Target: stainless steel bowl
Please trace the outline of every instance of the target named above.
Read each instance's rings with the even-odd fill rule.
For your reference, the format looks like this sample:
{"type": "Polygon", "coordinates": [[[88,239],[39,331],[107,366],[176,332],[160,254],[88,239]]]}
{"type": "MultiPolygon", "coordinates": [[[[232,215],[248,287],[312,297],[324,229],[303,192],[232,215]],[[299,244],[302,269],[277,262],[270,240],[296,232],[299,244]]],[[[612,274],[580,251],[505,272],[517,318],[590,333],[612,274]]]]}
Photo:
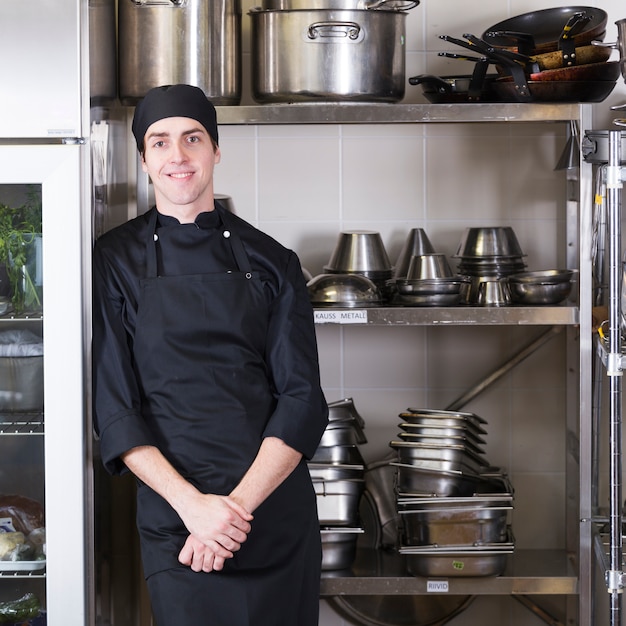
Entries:
{"type": "Polygon", "coordinates": [[[398,279],[391,281],[400,295],[435,295],[458,294],[468,288],[471,282],[470,277],[452,276],[438,278],[417,280],[411,279],[398,279]]]}
{"type": "Polygon", "coordinates": [[[380,233],[375,231],[355,230],[340,233],[335,247],[328,263],[324,268],[324,272],[335,273],[344,273],[348,274],[355,273],[363,274],[370,278],[390,278],[393,269],[384,246],[380,233]]]}
{"type": "Polygon", "coordinates": [[[564,269],[546,269],[548,270],[529,271],[512,274],[508,277],[509,282],[537,284],[536,283],[546,284],[568,282],[573,279],[575,272],[574,270],[564,269]]]}
{"type": "Polygon", "coordinates": [[[540,283],[512,282],[509,284],[512,301],[517,304],[536,305],[555,305],[561,303],[569,297],[572,288],[572,284],[569,280],[568,282],[550,283],[540,283]]]}
{"type": "Polygon", "coordinates": [[[432,253],[436,252],[426,233],[422,228],[411,229],[397,258],[394,271],[394,278],[406,278],[410,262],[411,262],[411,256],[432,253]]]}
{"type": "Polygon", "coordinates": [[[379,306],[384,301],[380,289],[367,277],[357,274],[321,274],[316,276],[307,283],[307,287],[310,299],[314,306],[358,307],[379,306]]]}
{"type": "Polygon", "coordinates": [[[521,247],[513,230],[511,227],[470,227],[465,229],[455,256],[467,258],[482,257],[517,257],[524,256],[521,247]]]}
{"type": "Polygon", "coordinates": [[[407,272],[407,279],[412,280],[421,279],[436,279],[453,276],[453,274],[445,254],[437,253],[427,253],[427,254],[412,255],[407,272]]]}

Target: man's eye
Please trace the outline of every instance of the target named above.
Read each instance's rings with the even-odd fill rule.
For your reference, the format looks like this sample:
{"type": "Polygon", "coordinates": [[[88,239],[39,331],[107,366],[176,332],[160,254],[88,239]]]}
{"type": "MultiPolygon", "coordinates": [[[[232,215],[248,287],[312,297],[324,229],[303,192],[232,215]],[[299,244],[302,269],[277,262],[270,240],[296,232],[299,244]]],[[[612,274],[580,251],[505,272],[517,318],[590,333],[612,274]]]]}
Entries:
{"type": "Polygon", "coordinates": [[[195,143],[199,141],[199,138],[196,136],[190,136],[189,135],[188,140],[191,143],[195,143]]]}

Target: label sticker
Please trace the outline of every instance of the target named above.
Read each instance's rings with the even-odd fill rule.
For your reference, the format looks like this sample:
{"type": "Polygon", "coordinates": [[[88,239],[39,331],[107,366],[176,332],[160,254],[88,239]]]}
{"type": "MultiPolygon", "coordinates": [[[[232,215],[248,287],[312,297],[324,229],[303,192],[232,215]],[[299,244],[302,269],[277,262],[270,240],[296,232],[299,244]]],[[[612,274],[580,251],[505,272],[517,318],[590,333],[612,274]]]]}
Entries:
{"type": "Polygon", "coordinates": [[[427,580],[427,593],[449,593],[449,584],[447,580],[427,580]]]}
{"type": "Polygon", "coordinates": [[[328,323],[343,324],[366,324],[368,321],[368,315],[367,310],[353,310],[349,311],[341,310],[342,311],[334,310],[314,310],[314,322],[318,324],[328,323]]]}

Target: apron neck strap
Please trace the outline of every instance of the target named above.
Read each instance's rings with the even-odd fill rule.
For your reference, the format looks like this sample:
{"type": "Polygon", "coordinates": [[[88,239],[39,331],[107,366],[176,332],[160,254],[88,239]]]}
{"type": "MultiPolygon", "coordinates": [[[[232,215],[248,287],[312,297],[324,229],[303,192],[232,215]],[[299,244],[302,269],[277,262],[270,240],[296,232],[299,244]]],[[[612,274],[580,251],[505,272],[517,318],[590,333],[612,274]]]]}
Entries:
{"type": "MultiPolygon", "coordinates": [[[[224,237],[228,238],[236,262],[238,266],[239,271],[249,273],[251,272],[251,265],[240,238],[237,234],[235,228],[235,222],[228,211],[222,210],[220,213],[223,222],[224,228],[222,232],[224,237]]],[[[149,217],[147,232],[146,247],[146,278],[156,278],[158,274],[157,243],[158,237],[156,231],[158,212],[154,207],[149,217]]]]}

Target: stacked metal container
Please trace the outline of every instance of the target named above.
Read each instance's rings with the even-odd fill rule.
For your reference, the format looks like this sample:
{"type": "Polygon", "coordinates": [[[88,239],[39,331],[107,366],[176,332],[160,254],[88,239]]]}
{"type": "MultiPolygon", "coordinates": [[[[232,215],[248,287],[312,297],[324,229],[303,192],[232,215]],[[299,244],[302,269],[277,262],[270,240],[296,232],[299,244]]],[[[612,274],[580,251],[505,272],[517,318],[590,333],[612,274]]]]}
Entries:
{"type": "Polygon", "coordinates": [[[486,421],[475,414],[425,409],[409,409],[402,413],[398,439],[389,443],[397,453],[396,470],[396,495],[400,526],[400,553],[405,556],[408,571],[419,576],[484,576],[501,574],[505,568],[507,555],[513,552],[514,544],[510,527],[509,513],[513,507],[513,492],[507,477],[486,461],[483,448],[486,421]]]}
{"type": "Polygon", "coordinates": [[[322,570],[342,570],[349,569],[355,557],[357,540],[364,531],[360,524],[359,513],[359,503],[365,488],[364,472],[366,467],[357,445],[366,443],[363,418],[359,415],[351,398],[329,403],[329,423],[323,435],[315,455],[309,462],[308,466],[316,492],[323,551],[322,570]]]}

